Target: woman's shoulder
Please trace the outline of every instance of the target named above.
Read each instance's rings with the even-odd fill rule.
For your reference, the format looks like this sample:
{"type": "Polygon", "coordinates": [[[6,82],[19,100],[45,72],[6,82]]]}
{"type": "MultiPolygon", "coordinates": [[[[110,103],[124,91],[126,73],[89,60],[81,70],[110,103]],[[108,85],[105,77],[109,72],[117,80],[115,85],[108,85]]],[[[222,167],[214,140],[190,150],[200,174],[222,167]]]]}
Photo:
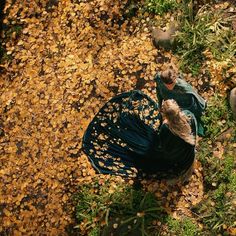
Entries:
{"type": "Polygon", "coordinates": [[[162,136],[165,141],[166,139],[166,141],[171,137],[179,137],[172,133],[168,125],[169,124],[164,123],[160,126],[159,132],[160,136],[162,136]]]}
{"type": "Polygon", "coordinates": [[[181,138],[177,135],[172,132],[166,124],[162,124],[162,125],[160,128],[160,137],[159,137],[161,141],[162,147],[164,151],[170,153],[175,152],[175,150],[177,150],[192,147],[190,146],[193,146],[186,142],[181,138]]]}
{"type": "Polygon", "coordinates": [[[175,88],[176,90],[180,90],[181,92],[190,93],[188,92],[192,93],[193,89],[193,87],[186,81],[180,76],[177,78],[177,80],[175,88]]]}
{"type": "Polygon", "coordinates": [[[205,100],[198,94],[196,89],[190,84],[181,77],[179,77],[178,76],[177,81],[175,88],[177,90],[181,90],[179,91],[185,92],[185,93],[197,98],[199,102],[203,103],[205,107],[205,100]]]}

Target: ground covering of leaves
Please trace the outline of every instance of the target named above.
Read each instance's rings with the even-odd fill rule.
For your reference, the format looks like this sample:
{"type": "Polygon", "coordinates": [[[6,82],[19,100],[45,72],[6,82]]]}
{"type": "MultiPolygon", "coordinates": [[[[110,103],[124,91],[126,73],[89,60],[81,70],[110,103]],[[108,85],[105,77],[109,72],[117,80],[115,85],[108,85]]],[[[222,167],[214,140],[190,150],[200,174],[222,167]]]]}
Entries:
{"type": "MultiPolygon", "coordinates": [[[[140,89],[156,100],[154,77],[155,73],[162,68],[164,63],[176,60],[170,53],[158,50],[153,46],[150,36],[149,24],[150,18],[146,15],[126,19],[126,1],[95,0],[91,1],[75,0],[60,1],[54,0],[38,0],[34,1],[20,0],[8,0],[5,7],[6,17],[3,24],[21,27],[21,34],[13,32],[5,43],[7,55],[12,59],[1,65],[0,96],[0,153],[1,157],[0,184],[1,195],[0,200],[0,232],[4,235],[66,235],[66,228],[73,223],[73,208],[71,197],[79,184],[88,183],[93,180],[95,173],[87,158],[81,151],[81,142],[84,131],[94,115],[107,100],[118,93],[134,89],[140,89]]],[[[163,199],[163,204],[168,213],[177,218],[183,215],[192,215],[188,208],[199,203],[203,197],[203,186],[201,164],[196,161],[195,172],[186,186],[169,187],[163,182],[143,181],[145,189],[154,192],[158,197],[163,199]]],[[[209,85],[208,77],[195,80],[189,75],[185,78],[192,83],[206,99],[214,93],[213,87],[209,85]]],[[[101,175],[101,186],[105,179],[111,177],[101,175]]],[[[118,177],[114,180],[120,181],[118,177]]]]}

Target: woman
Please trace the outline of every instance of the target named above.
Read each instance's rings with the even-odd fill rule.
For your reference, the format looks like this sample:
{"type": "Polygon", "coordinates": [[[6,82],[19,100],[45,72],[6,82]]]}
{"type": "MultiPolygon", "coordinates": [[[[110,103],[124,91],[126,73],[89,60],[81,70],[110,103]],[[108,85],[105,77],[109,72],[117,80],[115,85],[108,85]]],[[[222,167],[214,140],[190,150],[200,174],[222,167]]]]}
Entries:
{"type": "Polygon", "coordinates": [[[123,93],[113,98],[104,105],[89,125],[85,133],[83,140],[83,150],[88,156],[93,166],[99,173],[119,175],[129,177],[135,177],[140,174],[154,175],[158,178],[174,178],[180,176],[190,168],[194,159],[194,153],[196,132],[195,131],[196,123],[193,113],[187,112],[192,119],[188,119],[186,115],[180,111],[179,107],[173,100],[164,102],[162,111],[165,119],[160,127],[161,120],[161,116],[158,110],[158,106],[151,98],[139,91],[131,91],[133,92],[123,93]]]}
{"type": "Polygon", "coordinates": [[[194,90],[192,86],[182,79],[180,77],[174,69],[170,66],[169,68],[161,73],[156,75],[155,79],[157,83],[157,95],[160,106],[161,106],[163,100],[172,99],[174,99],[181,108],[182,109],[191,111],[195,116],[197,120],[198,124],[198,133],[201,137],[204,134],[203,125],[201,121],[201,116],[206,107],[206,103],[204,99],[194,90]]]}
{"type": "Polygon", "coordinates": [[[139,169],[146,173],[159,175],[162,178],[171,179],[179,177],[183,175],[191,168],[194,161],[195,151],[197,122],[193,114],[189,110],[181,111],[177,103],[173,100],[167,100],[163,102],[161,112],[163,118],[163,122],[159,129],[158,135],[155,136],[153,144],[150,149],[145,158],[139,156],[135,161],[135,166],[139,169]]]}

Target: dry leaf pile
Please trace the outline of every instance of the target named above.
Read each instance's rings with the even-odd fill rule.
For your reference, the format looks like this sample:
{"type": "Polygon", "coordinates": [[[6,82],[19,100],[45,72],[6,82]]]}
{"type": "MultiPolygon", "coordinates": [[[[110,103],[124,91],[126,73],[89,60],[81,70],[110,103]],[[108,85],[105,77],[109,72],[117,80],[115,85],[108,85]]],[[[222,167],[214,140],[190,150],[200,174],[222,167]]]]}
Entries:
{"type": "MultiPolygon", "coordinates": [[[[4,21],[5,24],[21,24],[23,33],[18,37],[12,36],[12,39],[6,42],[7,52],[13,59],[4,66],[5,69],[1,75],[0,88],[0,126],[5,132],[1,134],[0,141],[1,167],[0,174],[0,208],[1,212],[0,232],[6,235],[65,235],[65,229],[72,221],[73,208],[70,198],[76,190],[76,185],[91,180],[95,173],[86,157],[81,151],[81,140],[86,127],[100,107],[111,97],[118,93],[134,89],[141,89],[155,99],[155,84],[153,80],[154,75],[161,66],[156,59],[157,51],[153,46],[146,25],[146,21],[142,17],[129,19],[121,18],[124,14],[126,1],[95,0],[91,1],[75,0],[60,1],[54,0],[38,0],[34,1],[20,0],[13,1],[7,0],[5,12],[9,13],[4,21]]],[[[199,202],[203,194],[200,165],[187,186],[181,187],[167,196],[163,195],[169,188],[162,183],[144,183],[148,190],[155,191],[158,197],[165,196],[167,200],[166,208],[174,214],[170,202],[174,202],[179,212],[183,208],[188,209],[189,205],[199,202]]],[[[165,57],[171,60],[171,55],[165,52],[165,57]]]]}

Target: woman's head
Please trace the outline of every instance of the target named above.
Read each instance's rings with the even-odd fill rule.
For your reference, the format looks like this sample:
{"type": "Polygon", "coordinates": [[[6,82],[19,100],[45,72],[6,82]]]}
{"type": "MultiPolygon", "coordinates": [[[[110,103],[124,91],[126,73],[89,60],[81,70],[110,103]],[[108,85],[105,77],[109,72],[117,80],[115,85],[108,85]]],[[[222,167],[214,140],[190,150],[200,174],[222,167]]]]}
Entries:
{"type": "Polygon", "coordinates": [[[171,99],[167,100],[166,100],[163,102],[161,110],[164,117],[169,121],[169,120],[173,120],[178,117],[179,112],[181,112],[181,111],[178,105],[175,100],[171,99]]]}
{"type": "Polygon", "coordinates": [[[191,127],[189,123],[189,118],[182,112],[181,112],[180,108],[177,103],[173,100],[169,99],[169,100],[164,101],[162,105],[161,112],[163,116],[164,119],[166,119],[169,128],[172,132],[173,133],[181,138],[191,145],[195,145],[195,139],[192,133],[191,127]]]}
{"type": "Polygon", "coordinates": [[[177,74],[176,69],[175,71],[171,65],[170,67],[169,67],[165,70],[160,73],[160,78],[165,85],[169,90],[172,90],[176,82],[177,76],[177,74]]]}

